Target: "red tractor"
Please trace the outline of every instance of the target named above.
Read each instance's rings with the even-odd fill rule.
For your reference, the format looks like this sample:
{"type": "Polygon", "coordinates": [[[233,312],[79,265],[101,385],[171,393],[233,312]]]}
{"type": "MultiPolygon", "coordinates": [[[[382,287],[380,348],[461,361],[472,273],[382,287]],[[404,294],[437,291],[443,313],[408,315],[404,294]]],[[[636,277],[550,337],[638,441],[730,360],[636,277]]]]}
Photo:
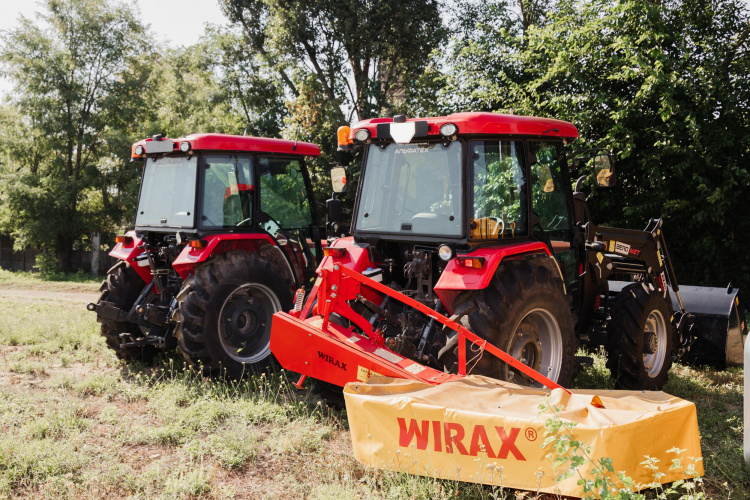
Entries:
{"type": "Polygon", "coordinates": [[[122,360],[149,359],[161,349],[178,348],[190,366],[206,373],[225,373],[232,377],[266,366],[272,358],[269,346],[271,319],[274,312],[291,309],[294,290],[309,284],[321,254],[321,237],[316,222],[312,189],[304,158],[319,156],[319,146],[295,141],[216,134],[196,134],[175,140],[156,136],[133,144],[131,159],[144,162],[142,182],[134,229],[116,238],[117,244],[109,254],[121,261],[109,270],[99,301],[87,307],[96,312],[107,344],[122,360]]]}
{"type": "Polygon", "coordinates": [[[271,343],[273,352],[283,367],[337,385],[367,379],[372,373],[414,378],[436,384],[455,374],[478,373],[523,384],[567,385],[574,373],[578,345],[605,346],[612,374],[624,388],[655,389],[664,385],[674,354],[700,345],[702,333],[690,328],[698,317],[688,313],[694,305],[718,321],[717,343],[742,337],[734,289],[691,289],[691,304],[683,303],[664,239],[661,219],[652,219],[643,231],[595,226],[581,188],[588,178],[604,189],[615,184],[615,172],[610,153],[588,150],[568,159],[565,146],[579,136],[574,125],[558,120],[487,113],[461,113],[443,117],[408,120],[404,117],[366,120],[343,130],[343,148],[363,148],[363,164],[350,235],[330,244],[318,271],[320,279],[303,307],[275,315],[271,343]],[[584,172],[572,190],[571,170],[584,172]]]}

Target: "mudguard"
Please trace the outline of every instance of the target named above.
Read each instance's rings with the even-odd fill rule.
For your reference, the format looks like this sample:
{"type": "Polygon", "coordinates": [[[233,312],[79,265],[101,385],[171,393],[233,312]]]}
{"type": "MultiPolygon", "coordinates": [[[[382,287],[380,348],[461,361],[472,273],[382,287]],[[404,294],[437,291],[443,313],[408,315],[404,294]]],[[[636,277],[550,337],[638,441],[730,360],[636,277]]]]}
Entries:
{"type": "MultiPolygon", "coordinates": [[[[328,245],[329,248],[342,248],[346,249],[346,255],[340,258],[336,258],[336,263],[345,267],[361,273],[367,269],[376,267],[371,258],[368,245],[360,245],[355,242],[353,236],[336,239],[331,245],[328,245]]],[[[330,256],[325,256],[318,267],[317,272],[320,276],[321,271],[325,270],[332,271],[334,264],[334,258],[330,256]]]]}
{"type": "MultiPolygon", "coordinates": [[[[267,245],[277,246],[271,237],[265,234],[258,233],[256,234],[228,234],[210,235],[203,238],[204,245],[200,248],[185,247],[177,258],[173,262],[173,267],[183,279],[187,279],[197,266],[212,257],[233,250],[244,250],[250,253],[260,252],[261,248],[267,245]]],[[[284,261],[283,267],[289,268],[289,264],[281,253],[277,256],[284,261]]],[[[297,276],[290,268],[291,276],[297,276]]]]}
{"type": "Polygon", "coordinates": [[[151,282],[153,278],[147,260],[137,258],[144,252],[137,247],[142,244],[142,238],[139,237],[134,230],[130,230],[124,235],[130,237],[130,241],[123,243],[117,243],[114,248],[110,251],[109,255],[119,260],[127,262],[144,281],[147,284],[151,282]]]}
{"type": "Polygon", "coordinates": [[[461,292],[467,290],[480,290],[486,288],[492,279],[501,261],[506,258],[538,253],[551,256],[549,249],[543,242],[528,242],[527,243],[507,245],[498,247],[486,247],[477,249],[467,254],[462,254],[458,257],[473,257],[484,258],[485,264],[479,269],[462,266],[457,258],[450,260],[434,287],[434,291],[445,307],[449,314],[453,314],[452,303],[456,296],[461,292]]]}

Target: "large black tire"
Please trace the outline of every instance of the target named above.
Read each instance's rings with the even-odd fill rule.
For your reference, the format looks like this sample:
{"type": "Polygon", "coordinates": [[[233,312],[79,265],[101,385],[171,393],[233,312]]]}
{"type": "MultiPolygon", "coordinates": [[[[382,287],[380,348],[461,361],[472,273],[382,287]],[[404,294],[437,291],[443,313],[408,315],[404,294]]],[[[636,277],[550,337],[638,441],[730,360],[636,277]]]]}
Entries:
{"type": "MultiPolygon", "coordinates": [[[[106,302],[125,311],[129,311],[146,285],[144,281],[128,263],[120,262],[109,271],[106,279],[100,287],[101,294],[98,303],[106,302]]],[[[155,346],[132,347],[123,348],[120,344],[124,341],[120,338],[120,333],[128,333],[133,339],[142,338],[144,334],[138,325],[130,322],[121,322],[99,318],[97,320],[101,325],[101,334],[105,339],[107,346],[114,351],[118,358],[127,361],[140,361],[148,363],[158,354],[159,350],[155,346]]]]}
{"type": "Polygon", "coordinates": [[[674,331],[671,321],[672,313],[668,299],[653,286],[640,283],[635,283],[624,288],[617,296],[612,307],[611,318],[608,328],[608,360],[607,365],[619,387],[630,389],[645,390],[659,390],[666,381],[672,364],[672,355],[674,331]]]}
{"type": "MultiPolygon", "coordinates": [[[[574,362],[577,343],[574,331],[574,320],[562,283],[555,272],[536,259],[502,262],[489,286],[485,290],[464,292],[454,301],[454,314],[470,330],[564,387],[568,385],[574,373],[574,362]]],[[[468,343],[467,348],[467,371],[523,385],[540,386],[489,353],[484,353],[473,368],[475,354],[468,343]]],[[[451,366],[455,371],[456,348],[451,357],[451,366]]]]}
{"type": "Polygon", "coordinates": [[[179,305],[175,318],[178,322],[175,333],[178,343],[178,349],[192,368],[206,375],[224,375],[233,379],[268,368],[273,362],[270,346],[271,318],[276,311],[292,309],[291,273],[275,260],[266,258],[259,254],[242,251],[232,251],[220,255],[196,268],[194,276],[187,280],[177,298],[179,305]]]}

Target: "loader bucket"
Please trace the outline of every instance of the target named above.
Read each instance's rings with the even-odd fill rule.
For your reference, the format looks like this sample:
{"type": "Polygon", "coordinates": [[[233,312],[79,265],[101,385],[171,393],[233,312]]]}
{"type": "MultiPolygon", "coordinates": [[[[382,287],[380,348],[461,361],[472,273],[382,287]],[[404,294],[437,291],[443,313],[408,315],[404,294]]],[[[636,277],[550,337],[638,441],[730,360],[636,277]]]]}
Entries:
{"type": "MultiPolygon", "coordinates": [[[[686,311],[690,313],[690,318],[686,327],[695,337],[695,341],[686,351],[684,359],[689,362],[713,365],[721,368],[729,366],[742,366],[744,340],[747,333],[740,318],[738,294],[739,289],[690,286],[679,286],[679,293],[686,311]]],[[[675,293],[670,292],[674,310],[680,310],[675,293]]]]}
{"type": "MultiPolygon", "coordinates": [[[[744,341],[747,333],[740,316],[738,295],[739,289],[730,287],[726,288],[691,286],[680,285],[679,295],[686,311],[689,315],[685,329],[694,339],[693,343],[686,349],[683,358],[687,362],[699,364],[707,364],[722,368],[729,366],[742,366],[744,341]]],[[[619,281],[609,281],[609,289],[611,293],[617,293],[631,283],[619,281]]],[[[680,305],[676,293],[669,287],[669,293],[674,311],[680,311],[680,305]]]]}
{"type": "MultiPolygon", "coordinates": [[[[344,391],[354,453],[358,461],[372,467],[444,479],[486,484],[580,498],[585,495],[578,473],[585,479],[594,481],[591,471],[595,464],[584,462],[571,477],[558,481],[554,479],[568,470],[570,462],[553,468],[555,453],[551,444],[545,447],[547,423],[575,424],[570,431],[561,431],[562,443],[567,438],[591,447],[587,456],[601,468],[600,459],[610,458],[613,471],[624,471],[639,489],[647,487],[657,476],[642,463],[647,456],[658,460],[659,472],[665,474],[656,480],[662,484],[703,474],[696,408],[694,404],[661,392],[587,390],[563,391],[522,387],[480,376],[470,376],[434,386],[411,380],[376,377],[365,383],[349,383],[344,391]],[[682,467],[669,468],[676,458],[681,459],[682,467]],[[563,408],[556,411],[549,408],[551,404],[563,408]],[[540,405],[545,403],[548,409],[540,412],[540,405]],[[681,451],[678,458],[675,448],[681,451]]],[[[606,477],[622,487],[616,475],[601,469],[606,477]]]]}

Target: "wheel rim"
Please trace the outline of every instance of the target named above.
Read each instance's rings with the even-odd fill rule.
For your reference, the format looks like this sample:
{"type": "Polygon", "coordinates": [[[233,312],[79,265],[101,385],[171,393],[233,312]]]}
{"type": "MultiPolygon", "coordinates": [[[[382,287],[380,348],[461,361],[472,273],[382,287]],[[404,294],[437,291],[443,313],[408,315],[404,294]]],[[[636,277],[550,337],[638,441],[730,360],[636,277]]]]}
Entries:
{"type": "MultiPolygon", "coordinates": [[[[557,321],[551,313],[544,309],[534,309],[523,318],[514,332],[508,350],[509,354],[553,381],[558,381],[562,368],[563,346],[561,329],[557,321]]],[[[508,380],[525,385],[542,385],[506,365],[508,380]]]]}
{"type": "Polygon", "coordinates": [[[667,356],[667,331],[666,322],[661,312],[657,310],[653,310],[648,316],[644,330],[644,348],[643,359],[644,367],[648,376],[652,378],[656,377],[661,371],[667,356]]]}
{"type": "Polygon", "coordinates": [[[250,364],[256,363],[266,358],[270,353],[270,330],[272,315],[281,309],[280,301],[273,292],[267,287],[258,283],[242,285],[233,290],[226,298],[220,310],[218,328],[220,342],[225,352],[233,359],[241,363],[250,364]]]}

